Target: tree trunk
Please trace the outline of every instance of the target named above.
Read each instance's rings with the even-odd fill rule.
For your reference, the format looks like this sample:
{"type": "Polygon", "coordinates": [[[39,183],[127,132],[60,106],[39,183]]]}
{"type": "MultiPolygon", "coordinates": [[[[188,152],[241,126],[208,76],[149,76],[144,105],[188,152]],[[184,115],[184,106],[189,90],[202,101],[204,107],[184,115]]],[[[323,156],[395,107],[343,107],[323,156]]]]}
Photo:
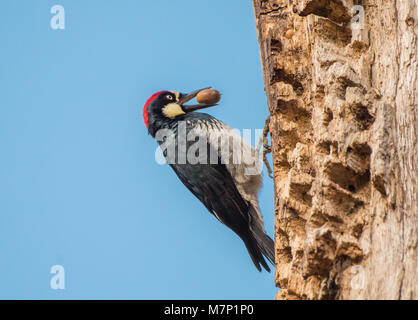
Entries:
{"type": "Polygon", "coordinates": [[[418,299],[418,165],[417,130],[418,126],[417,95],[417,0],[361,0],[253,0],[269,109],[272,116],[270,124],[275,182],[276,282],[279,289],[276,299],[418,299]]]}

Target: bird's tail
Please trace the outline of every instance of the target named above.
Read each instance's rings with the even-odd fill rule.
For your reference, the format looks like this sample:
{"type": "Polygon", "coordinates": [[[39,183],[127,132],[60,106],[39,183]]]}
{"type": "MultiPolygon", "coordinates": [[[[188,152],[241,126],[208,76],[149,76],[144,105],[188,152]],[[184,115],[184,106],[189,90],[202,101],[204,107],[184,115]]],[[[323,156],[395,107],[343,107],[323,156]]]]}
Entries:
{"type": "Polygon", "coordinates": [[[265,256],[270,263],[274,264],[274,242],[264,231],[257,228],[257,230],[250,231],[247,237],[243,237],[243,240],[251,258],[253,262],[257,269],[261,272],[261,266],[263,266],[265,270],[269,272],[271,271],[265,259],[265,256]]]}

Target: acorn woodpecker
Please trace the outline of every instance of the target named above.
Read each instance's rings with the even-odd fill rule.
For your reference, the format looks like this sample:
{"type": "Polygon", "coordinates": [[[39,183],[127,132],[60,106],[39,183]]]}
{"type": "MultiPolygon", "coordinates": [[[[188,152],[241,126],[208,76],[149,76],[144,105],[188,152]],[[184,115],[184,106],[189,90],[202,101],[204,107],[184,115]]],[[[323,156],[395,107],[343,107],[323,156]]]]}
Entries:
{"type": "Polygon", "coordinates": [[[234,130],[221,121],[207,114],[194,111],[216,105],[216,103],[201,103],[193,105],[184,104],[197,96],[203,89],[186,94],[173,91],[161,91],[154,94],[146,101],[143,110],[143,119],[150,135],[157,140],[166,160],[183,184],[202,202],[211,214],[222,223],[234,231],[243,241],[256,268],[261,272],[261,265],[270,273],[270,269],[265,259],[274,264],[274,242],[266,233],[261,213],[258,204],[258,193],[262,184],[261,165],[257,157],[258,153],[234,130]]]}

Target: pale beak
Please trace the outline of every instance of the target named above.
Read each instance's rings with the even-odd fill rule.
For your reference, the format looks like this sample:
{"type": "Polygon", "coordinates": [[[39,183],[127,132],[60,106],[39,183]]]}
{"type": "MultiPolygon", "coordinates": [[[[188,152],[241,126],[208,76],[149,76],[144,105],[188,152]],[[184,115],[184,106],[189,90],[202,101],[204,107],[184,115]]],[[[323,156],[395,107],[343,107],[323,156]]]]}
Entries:
{"type": "Polygon", "coordinates": [[[207,108],[210,107],[218,105],[216,104],[203,104],[187,105],[183,105],[186,103],[196,97],[198,94],[200,92],[207,89],[209,89],[212,87],[206,87],[208,88],[199,89],[187,94],[181,94],[178,103],[186,113],[195,111],[201,109],[207,108]]]}

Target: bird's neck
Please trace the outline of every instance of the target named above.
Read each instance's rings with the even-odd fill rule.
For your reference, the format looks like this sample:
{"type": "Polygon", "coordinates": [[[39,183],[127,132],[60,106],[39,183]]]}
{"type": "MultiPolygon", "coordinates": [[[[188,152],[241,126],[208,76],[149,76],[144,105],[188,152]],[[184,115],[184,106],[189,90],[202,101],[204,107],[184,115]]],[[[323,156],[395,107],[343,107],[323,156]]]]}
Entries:
{"type": "Polygon", "coordinates": [[[149,125],[148,130],[151,135],[151,136],[155,138],[158,131],[160,130],[167,129],[172,130],[176,134],[178,122],[180,121],[179,117],[173,118],[175,119],[170,119],[165,117],[161,117],[155,116],[156,117],[151,116],[149,120],[149,125]]]}
{"type": "Polygon", "coordinates": [[[207,114],[203,113],[195,112],[181,115],[173,119],[156,117],[152,118],[151,116],[149,123],[149,132],[155,139],[155,136],[159,130],[166,129],[172,130],[172,132],[176,135],[178,134],[178,130],[182,130],[182,121],[186,131],[192,130],[195,126],[199,126],[203,130],[211,128],[219,127],[222,123],[222,122],[207,114]]]}

